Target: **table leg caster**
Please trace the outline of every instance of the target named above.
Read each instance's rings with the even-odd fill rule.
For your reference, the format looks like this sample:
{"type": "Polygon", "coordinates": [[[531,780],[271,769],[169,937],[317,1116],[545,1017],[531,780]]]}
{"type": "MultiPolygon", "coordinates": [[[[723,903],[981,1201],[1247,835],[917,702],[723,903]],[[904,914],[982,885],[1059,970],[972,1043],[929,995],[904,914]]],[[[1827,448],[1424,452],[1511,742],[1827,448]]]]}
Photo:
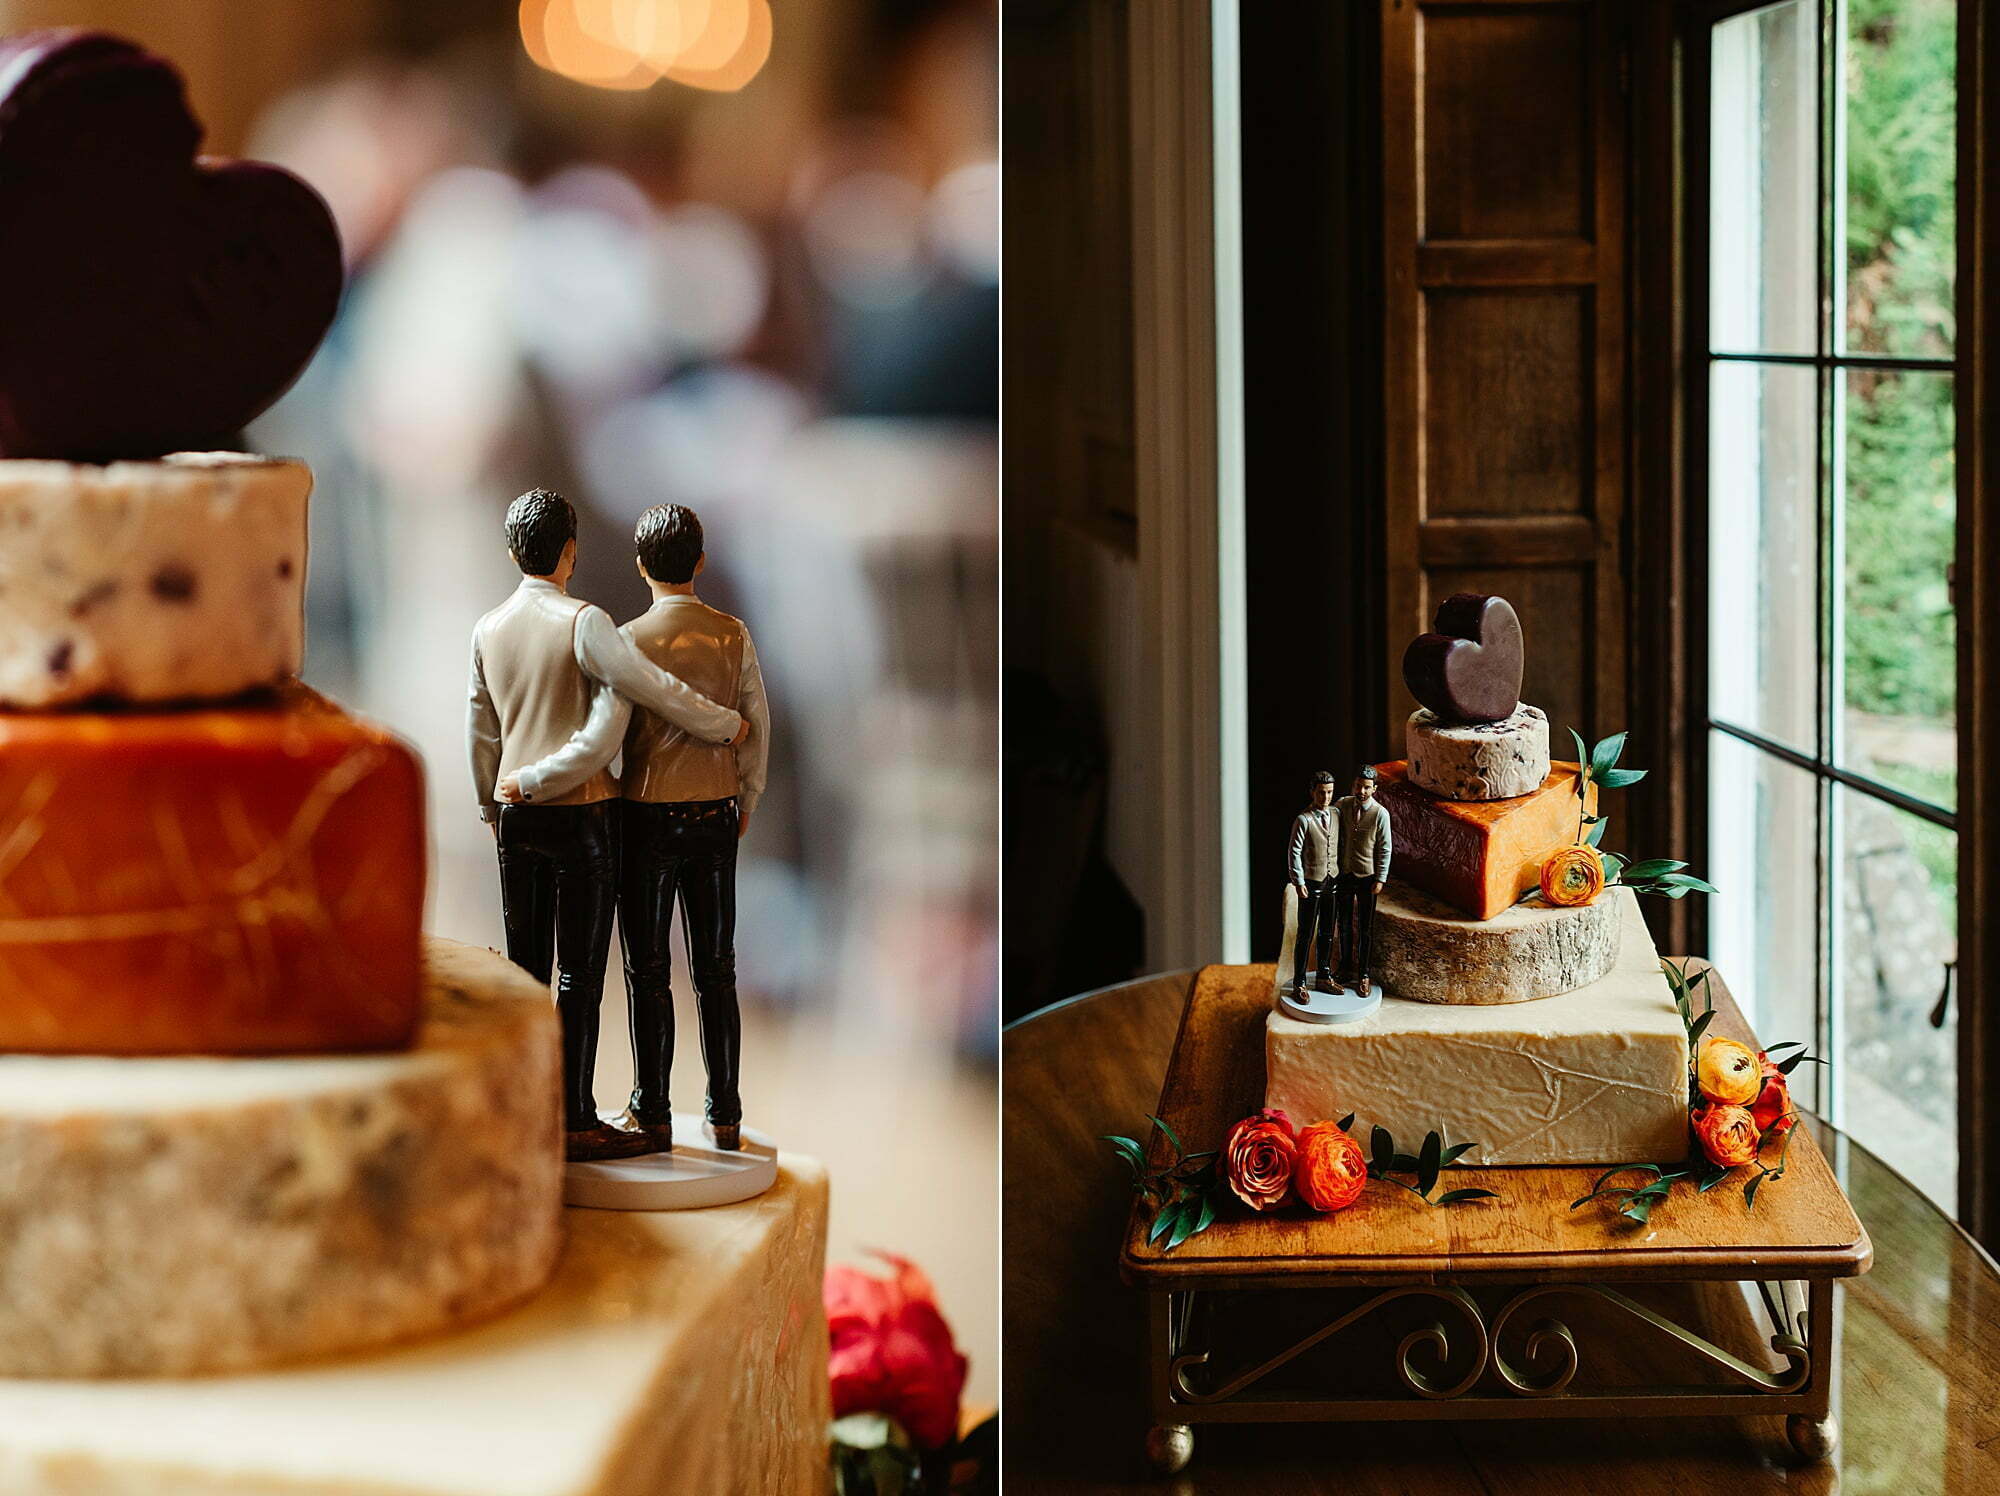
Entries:
{"type": "Polygon", "coordinates": [[[1805,1461],[1810,1463],[1824,1461],[1833,1453],[1838,1444],[1839,1430],[1837,1420],[1830,1414],[1824,1418],[1816,1420],[1804,1415],[1790,1415],[1786,1421],[1786,1437],[1792,1449],[1805,1461]]]}
{"type": "Polygon", "coordinates": [[[1189,1465],[1193,1452],[1193,1429],[1186,1425],[1166,1425],[1150,1427],[1146,1437],[1145,1445],[1148,1462],[1157,1473],[1164,1476],[1178,1474],[1189,1465]]]}

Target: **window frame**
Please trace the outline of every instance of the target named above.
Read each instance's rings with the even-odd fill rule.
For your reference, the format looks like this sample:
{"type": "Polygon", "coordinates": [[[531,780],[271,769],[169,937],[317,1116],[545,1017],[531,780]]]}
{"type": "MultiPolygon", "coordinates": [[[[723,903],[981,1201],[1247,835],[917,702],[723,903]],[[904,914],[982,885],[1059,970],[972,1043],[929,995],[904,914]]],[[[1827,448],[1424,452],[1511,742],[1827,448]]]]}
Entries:
{"type": "MultiPolygon", "coordinates": [[[[1844,53],[1841,0],[1820,0],[1816,100],[1815,330],[1812,354],[1718,350],[1712,341],[1710,223],[1712,35],[1717,24],[1770,7],[1778,0],[1687,0],[1678,61],[1682,185],[1682,491],[1688,587],[1683,665],[1688,826],[1702,866],[1709,867],[1710,757],[1714,733],[1812,776],[1814,799],[1814,1045],[1828,1053],[1838,1034],[1838,995],[1830,921],[1838,790],[1845,788],[1955,833],[1958,855],[1958,976],[1951,999],[1958,1005],[1958,1214],[1983,1241],[2000,1237],[2000,1201],[1987,1180],[2000,1149],[2000,1111],[1974,1105],[1982,1077],[2000,1077],[2000,1037],[1989,1026],[1968,977],[1991,969],[1978,925],[1973,836],[1980,823],[1974,764],[1984,751],[1973,730],[1974,689],[1968,555],[1975,538],[1975,444],[1968,442],[1969,379],[1978,368],[1979,332],[1969,316],[1984,268],[1975,264],[1971,147],[1976,141],[1980,78],[1969,62],[1978,52],[1978,24],[2000,0],[1960,0],[1958,20],[1958,329],[1950,359],[1844,352],[1845,298],[1833,260],[1839,223],[1839,138],[1844,102],[1838,58],[1844,53]],[[1870,369],[1948,375],[1953,381],[1957,475],[1953,603],[1958,626],[1957,671],[1958,785],[1953,808],[1938,804],[1839,762],[1837,592],[1844,580],[1833,575],[1841,411],[1849,371],[1870,369]],[[1710,390],[1715,368],[1725,363],[1812,369],[1814,380],[1815,611],[1816,657],[1814,739],[1810,753],[1710,710],[1710,390]]],[[[1695,949],[1709,949],[1709,912],[1699,907],[1689,912],[1695,949]]],[[[1836,1055],[1820,1097],[1823,1111],[1842,1085],[1836,1055]]]]}

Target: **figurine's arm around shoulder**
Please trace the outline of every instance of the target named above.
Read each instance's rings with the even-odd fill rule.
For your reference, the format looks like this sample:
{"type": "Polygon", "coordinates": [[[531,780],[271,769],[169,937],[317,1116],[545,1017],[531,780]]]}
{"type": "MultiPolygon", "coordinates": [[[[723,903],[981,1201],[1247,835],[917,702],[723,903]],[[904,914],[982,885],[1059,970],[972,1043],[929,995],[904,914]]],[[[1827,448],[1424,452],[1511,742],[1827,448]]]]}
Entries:
{"type": "Polygon", "coordinates": [[[578,613],[575,625],[575,650],[578,663],[589,677],[612,687],[633,704],[651,711],[700,739],[721,744],[733,743],[744,725],[739,713],[720,705],[646,658],[627,635],[618,629],[603,609],[587,603],[578,613]]]}

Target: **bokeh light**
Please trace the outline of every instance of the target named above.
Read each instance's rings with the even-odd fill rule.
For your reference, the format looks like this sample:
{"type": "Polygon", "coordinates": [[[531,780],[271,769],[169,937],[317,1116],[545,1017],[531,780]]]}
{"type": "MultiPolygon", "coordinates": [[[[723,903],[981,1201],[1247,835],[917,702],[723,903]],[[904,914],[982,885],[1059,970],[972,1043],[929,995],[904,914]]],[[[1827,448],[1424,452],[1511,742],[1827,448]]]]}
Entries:
{"type": "Polygon", "coordinates": [[[522,0],[518,18],[522,46],[536,66],[589,86],[625,90],[642,89],[663,78],[706,91],[735,92],[754,79],[768,60],[774,39],[774,19],[769,0],[522,0]]]}

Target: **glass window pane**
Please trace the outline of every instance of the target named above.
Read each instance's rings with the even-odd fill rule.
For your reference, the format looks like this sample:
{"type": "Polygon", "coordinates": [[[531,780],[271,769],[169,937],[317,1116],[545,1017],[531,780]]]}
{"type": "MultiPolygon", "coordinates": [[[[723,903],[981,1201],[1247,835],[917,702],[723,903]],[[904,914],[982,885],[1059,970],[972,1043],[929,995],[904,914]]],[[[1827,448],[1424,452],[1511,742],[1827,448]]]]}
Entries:
{"type": "Polygon", "coordinates": [[[1712,364],[1710,422],[1710,713],[1811,754],[1816,752],[1818,657],[1815,463],[1816,371],[1795,365],[1712,364]]]}
{"type": "MultiPolygon", "coordinates": [[[[1768,1044],[1795,1038],[1817,1046],[1816,1009],[1818,876],[1815,854],[1817,780],[1810,774],[1720,732],[1710,732],[1710,867],[1701,870],[1720,892],[1707,900],[1711,957],[1759,1037],[1768,1044]]],[[[1802,1074],[1813,1067],[1800,1067],[1795,1095],[1804,1105],[1818,1106],[1822,1077],[1802,1074]]]]}
{"type": "Polygon", "coordinates": [[[1839,152],[1845,276],[1845,341],[1849,351],[1950,358],[1955,338],[1955,0],[1846,0],[1846,61],[1839,152]]]}
{"type": "Polygon", "coordinates": [[[1956,1006],[1955,993],[1942,1028],[1933,1028],[1929,1018],[1942,992],[1946,963],[1956,957],[1956,834],[1851,790],[1835,787],[1838,918],[1834,928],[1835,1044],[1839,1099],[1835,1121],[1950,1212],[1956,1200],[1956,1006]]]}
{"type": "Polygon", "coordinates": [[[1956,628],[1946,576],[1955,548],[1954,412],[1951,375],[1898,371],[1854,370],[1847,373],[1843,418],[1844,494],[1838,524],[1843,584],[1838,629],[1843,708],[1838,747],[1841,763],[1948,808],[1955,807],[1956,736],[1955,725],[1956,628]]]}
{"type": "Polygon", "coordinates": [[[1816,272],[1818,210],[1817,129],[1817,0],[1790,0],[1724,21],[1712,28],[1710,205],[1711,347],[1720,351],[1810,353],[1817,351],[1816,272]]]}

